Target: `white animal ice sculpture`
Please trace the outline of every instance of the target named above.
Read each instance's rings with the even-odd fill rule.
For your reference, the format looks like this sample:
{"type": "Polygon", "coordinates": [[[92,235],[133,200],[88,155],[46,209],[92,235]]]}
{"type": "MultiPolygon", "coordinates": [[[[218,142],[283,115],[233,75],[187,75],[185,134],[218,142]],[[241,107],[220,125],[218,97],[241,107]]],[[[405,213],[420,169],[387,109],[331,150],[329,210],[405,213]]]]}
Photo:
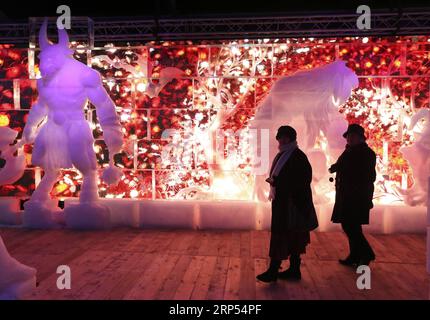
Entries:
{"type": "Polygon", "coordinates": [[[36,286],[36,271],[35,269],[22,264],[12,257],[9,254],[5,246],[1,237],[0,238],[0,300],[13,299],[20,299],[34,290],[36,286]]]}
{"type": "Polygon", "coordinates": [[[109,223],[109,209],[98,203],[97,172],[97,165],[93,145],[94,141],[89,124],[85,118],[84,111],[85,104],[89,99],[96,107],[97,115],[103,130],[103,137],[109,150],[110,158],[110,165],[103,173],[104,180],[110,184],[118,181],[121,175],[120,170],[113,165],[113,155],[119,152],[123,143],[123,137],[118,117],[115,111],[115,105],[104,88],[99,73],[72,57],[67,32],[63,29],[58,30],[59,39],[58,44],[51,44],[47,37],[47,19],[41,26],[39,34],[41,79],[36,82],[39,94],[37,102],[31,108],[23,133],[23,139],[19,142],[18,146],[28,143],[34,143],[32,163],[44,169],[44,176],[29,200],[25,205],[25,211],[23,217],[24,224],[30,227],[43,227],[56,226],[60,217],[56,202],[50,198],[50,192],[58,177],[60,169],[75,167],[83,174],[83,182],[80,194],[80,204],[66,208],[65,213],[66,224],[71,227],[93,228],[106,227],[109,223]]]}
{"type": "MultiPolygon", "coordinates": [[[[345,65],[345,61],[336,61],[327,65],[307,71],[300,71],[290,76],[284,77],[276,81],[269,93],[258,108],[255,118],[250,122],[250,127],[256,129],[269,129],[269,159],[273,159],[278,150],[275,138],[278,127],[282,125],[291,125],[297,130],[299,146],[308,156],[313,168],[314,181],[319,183],[314,186],[314,200],[321,203],[329,200],[323,195],[333,188],[328,183],[327,161],[335,159],[345,147],[345,141],[342,137],[342,133],[346,130],[348,124],[337,108],[350,97],[352,89],[358,87],[358,79],[355,73],[345,65]],[[314,148],[316,140],[322,132],[327,140],[327,147],[326,151],[314,148]]],[[[265,181],[270,165],[270,161],[265,169],[259,168],[256,177],[254,197],[261,201],[267,201],[268,185],[265,181]]]]}
{"type": "Polygon", "coordinates": [[[420,133],[415,133],[415,141],[411,146],[403,147],[400,150],[403,155],[411,167],[413,172],[414,182],[413,186],[404,192],[404,199],[405,203],[412,206],[421,205],[426,205],[428,188],[428,178],[430,174],[430,109],[422,109],[412,116],[409,128],[412,131],[421,119],[426,119],[424,130],[420,133]]]}
{"type": "Polygon", "coordinates": [[[23,154],[20,149],[18,155],[14,155],[17,150],[15,146],[12,145],[17,136],[18,132],[7,127],[0,127],[0,157],[5,161],[5,165],[0,171],[0,185],[11,184],[17,181],[21,177],[26,166],[25,155],[23,154]]]}
{"type": "MultiPolygon", "coordinates": [[[[36,270],[20,263],[15,259],[10,256],[0,236],[0,300],[9,299],[19,299],[25,294],[29,293],[35,288],[36,282],[36,270]]],[[[0,172],[0,184],[8,184],[13,183],[21,177],[26,164],[24,155],[20,154],[14,155],[16,149],[10,146],[14,141],[18,132],[7,127],[0,127],[0,157],[6,161],[5,165],[0,172]]]]}

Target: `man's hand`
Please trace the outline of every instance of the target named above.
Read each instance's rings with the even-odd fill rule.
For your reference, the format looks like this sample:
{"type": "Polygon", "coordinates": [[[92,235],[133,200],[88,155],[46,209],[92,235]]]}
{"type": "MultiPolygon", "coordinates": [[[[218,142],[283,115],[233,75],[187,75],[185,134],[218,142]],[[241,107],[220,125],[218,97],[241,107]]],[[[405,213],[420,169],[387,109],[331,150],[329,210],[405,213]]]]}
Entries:
{"type": "Polygon", "coordinates": [[[331,165],[332,166],[328,169],[329,171],[329,173],[333,173],[337,171],[337,167],[336,164],[335,164],[331,165]]]}

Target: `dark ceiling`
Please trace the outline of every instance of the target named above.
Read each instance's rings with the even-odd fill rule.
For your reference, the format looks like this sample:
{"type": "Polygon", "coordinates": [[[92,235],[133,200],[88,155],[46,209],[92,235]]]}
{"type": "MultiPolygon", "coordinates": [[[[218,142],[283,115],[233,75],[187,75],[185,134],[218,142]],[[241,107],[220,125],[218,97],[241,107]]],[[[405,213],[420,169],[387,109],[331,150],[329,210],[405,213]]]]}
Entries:
{"type": "Polygon", "coordinates": [[[12,21],[25,20],[31,16],[56,16],[57,6],[65,4],[70,6],[72,15],[78,16],[101,17],[169,17],[213,15],[223,16],[230,15],[257,15],[280,14],[293,14],[298,12],[307,13],[315,11],[322,12],[342,12],[355,13],[356,8],[362,4],[368,4],[371,9],[402,10],[410,8],[430,7],[430,1],[399,0],[383,1],[368,1],[364,0],[356,1],[352,0],[340,1],[321,0],[317,1],[309,0],[261,0],[257,1],[253,0],[177,0],[130,0],[126,1],[112,0],[99,1],[101,0],[73,1],[64,0],[58,1],[47,1],[37,0],[26,2],[17,7],[17,1],[7,0],[0,3],[0,19],[4,21],[12,21]]]}

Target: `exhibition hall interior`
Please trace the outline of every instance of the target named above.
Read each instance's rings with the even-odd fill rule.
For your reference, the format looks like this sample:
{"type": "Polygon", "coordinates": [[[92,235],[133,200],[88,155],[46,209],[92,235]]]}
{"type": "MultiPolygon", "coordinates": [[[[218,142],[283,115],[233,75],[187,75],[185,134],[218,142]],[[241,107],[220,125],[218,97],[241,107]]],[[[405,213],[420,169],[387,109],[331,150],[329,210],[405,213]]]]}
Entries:
{"type": "MultiPolygon", "coordinates": [[[[422,300],[430,299],[430,215],[427,211],[430,167],[430,4],[423,1],[302,2],[278,1],[215,1],[155,0],[140,2],[40,2],[21,8],[12,3],[0,3],[0,300],[422,300]]],[[[178,306],[170,315],[188,311],[178,306]]],[[[248,314],[259,311],[249,304],[248,314]]]]}

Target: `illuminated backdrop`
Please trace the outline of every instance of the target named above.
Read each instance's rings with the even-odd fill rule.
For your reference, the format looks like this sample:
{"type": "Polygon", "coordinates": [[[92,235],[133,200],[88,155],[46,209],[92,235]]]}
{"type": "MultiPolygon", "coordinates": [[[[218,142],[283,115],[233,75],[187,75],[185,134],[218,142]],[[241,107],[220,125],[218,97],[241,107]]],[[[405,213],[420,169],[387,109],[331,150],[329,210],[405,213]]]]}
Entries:
{"type": "MultiPolygon", "coordinates": [[[[228,163],[218,166],[209,165],[205,156],[208,146],[201,134],[217,123],[219,128],[234,132],[240,130],[246,135],[247,124],[254,114],[259,103],[277,78],[305,69],[310,69],[342,58],[359,76],[360,84],[346,104],[338,109],[349,121],[362,124],[368,132],[370,145],[378,155],[378,178],[376,184],[376,197],[387,195],[395,201],[401,199],[398,189],[406,189],[414,183],[411,170],[399,151],[399,147],[410,145],[415,137],[407,127],[411,115],[421,108],[429,108],[430,37],[315,39],[311,38],[204,42],[165,42],[160,45],[149,43],[143,46],[117,47],[112,44],[93,49],[74,43],[76,59],[89,64],[103,75],[106,88],[115,102],[123,125],[126,142],[124,152],[115,157],[116,164],[123,169],[124,174],[118,186],[110,187],[100,182],[100,195],[104,197],[169,199],[181,197],[181,190],[211,190],[220,198],[251,199],[253,178],[250,172],[249,145],[234,139],[226,144],[226,149],[233,148],[238,152],[228,163]],[[179,161],[162,161],[161,153],[163,149],[179,161]],[[234,181],[223,179],[217,180],[227,170],[235,173],[234,181]],[[177,129],[175,135],[166,140],[162,136],[164,129],[177,129]],[[231,186],[234,193],[226,191],[231,186]]],[[[8,126],[21,133],[29,110],[37,95],[35,79],[39,77],[36,50],[15,48],[9,45],[0,45],[0,126],[8,126]]],[[[28,197],[43,172],[29,165],[23,177],[15,185],[0,186],[0,196],[28,197]]],[[[72,169],[64,172],[51,193],[59,197],[77,197],[81,175],[72,169]]],[[[107,151],[92,105],[87,105],[87,118],[92,124],[98,161],[101,168],[108,165],[107,151]]],[[[31,159],[31,146],[25,146],[28,163],[31,159]]]]}

